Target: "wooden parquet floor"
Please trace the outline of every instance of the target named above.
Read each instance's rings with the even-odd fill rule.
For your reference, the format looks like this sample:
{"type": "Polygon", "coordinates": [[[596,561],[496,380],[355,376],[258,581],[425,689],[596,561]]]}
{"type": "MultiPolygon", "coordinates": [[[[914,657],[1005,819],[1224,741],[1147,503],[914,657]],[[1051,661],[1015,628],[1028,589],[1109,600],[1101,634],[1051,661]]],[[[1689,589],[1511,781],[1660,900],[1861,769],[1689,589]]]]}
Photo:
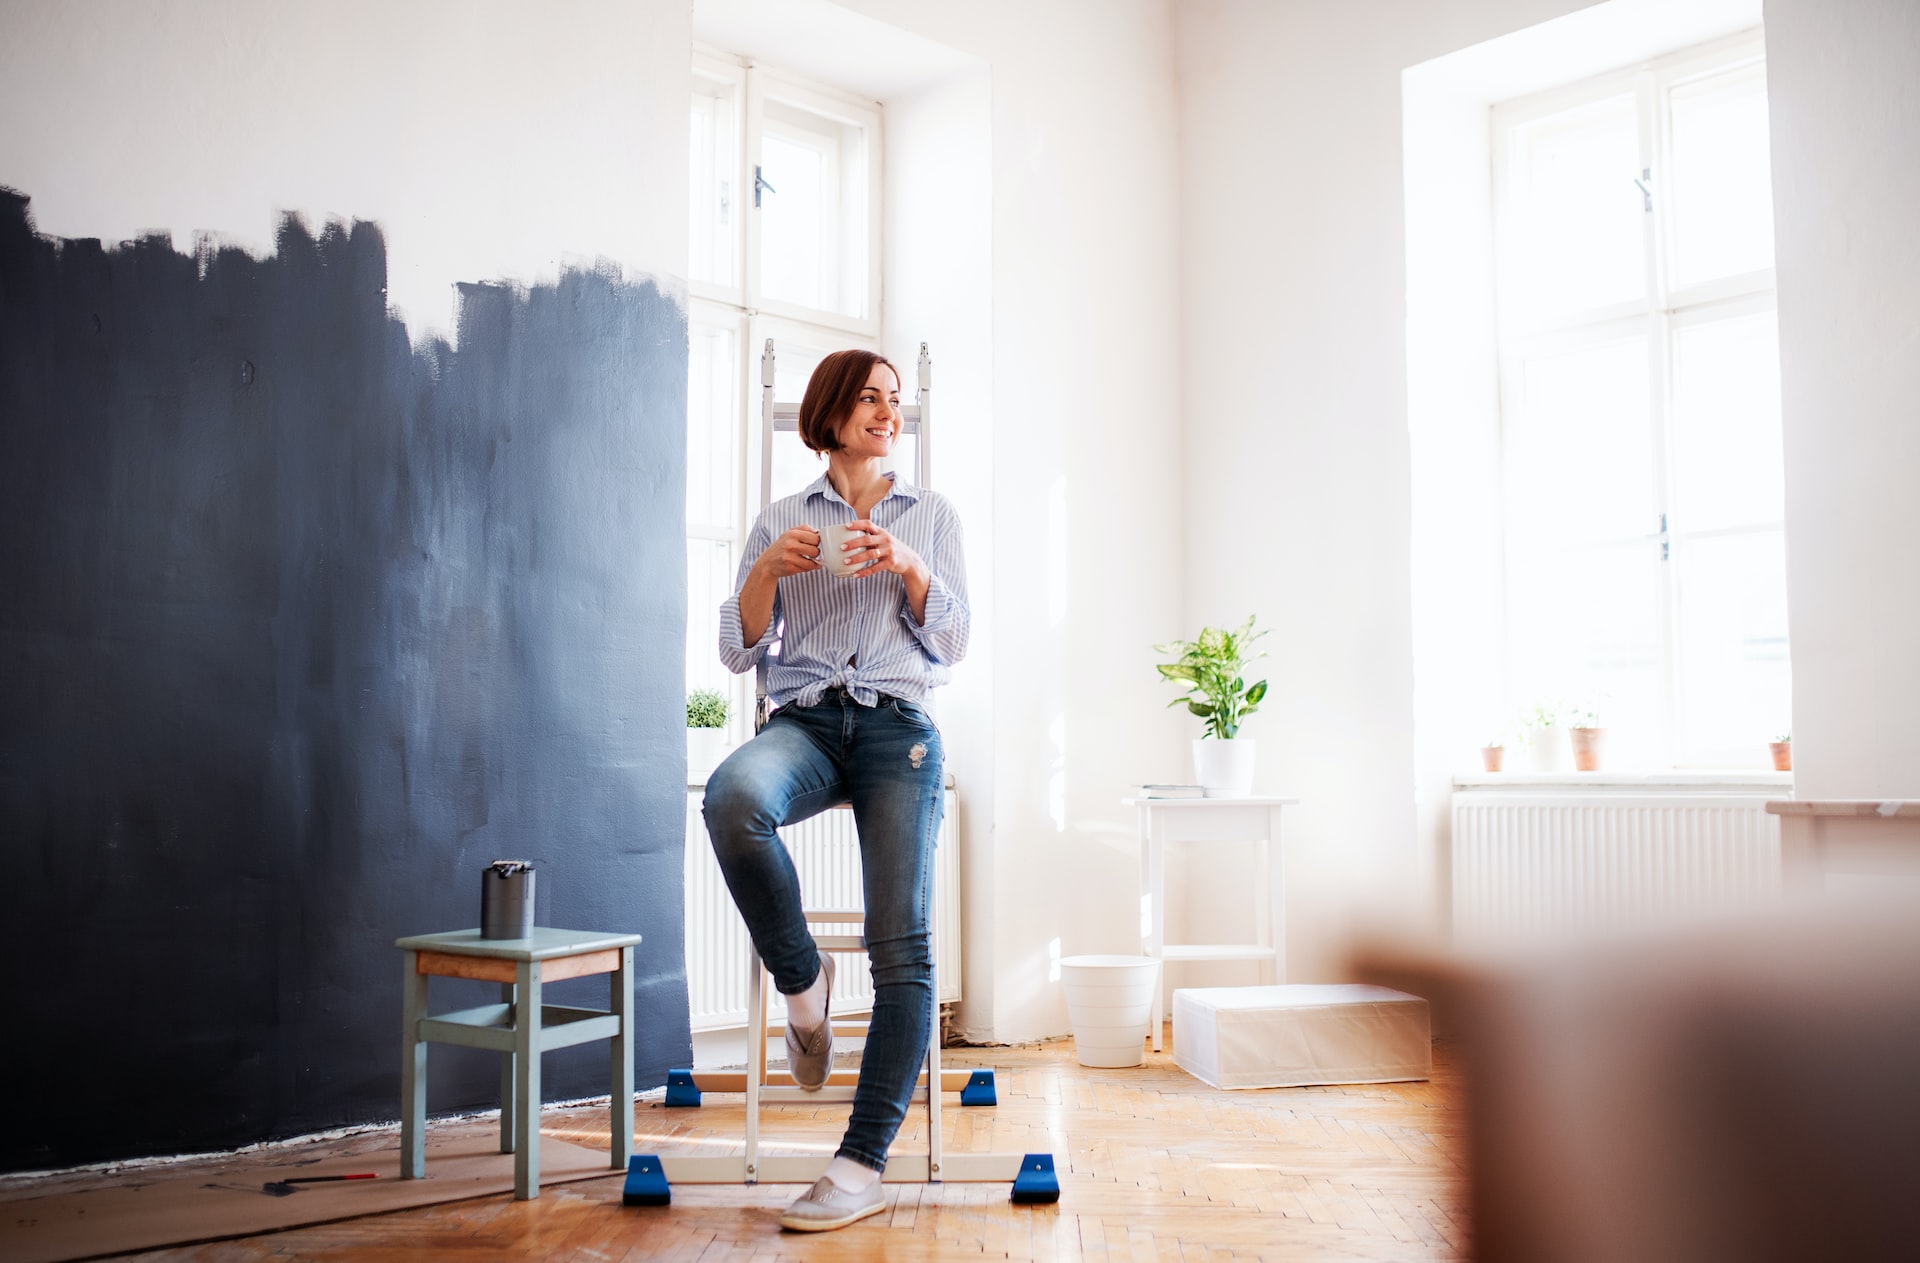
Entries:
{"type": "MultiPolygon", "coordinates": [[[[223,1243],[140,1254],[136,1259],[223,1263],[259,1260],[373,1263],[427,1258],[463,1263],[537,1259],[568,1263],[656,1260],[929,1260],[960,1259],[1181,1261],[1458,1259],[1468,1256],[1458,1071],[1445,1045],[1436,1046],[1435,1079],[1428,1083],[1219,1092],[1186,1075],[1163,1052],[1135,1070],[1081,1068],[1065,1039],[1027,1048],[949,1049],[947,1064],[997,1067],[998,1107],[942,1111],[952,1151],[1053,1151],[1063,1192],[1057,1206],[1014,1206],[1001,1184],[889,1185],[887,1212],[837,1233],[797,1234],[780,1231],[776,1218],[800,1186],[677,1186],[671,1208],[623,1208],[618,1177],[548,1188],[533,1202],[483,1198],[223,1243]]],[[[744,1112],[740,1097],[711,1097],[698,1111],[642,1104],[636,1112],[637,1152],[736,1153],[744,1112]]],[[[845,1106],[767,1108],[762,1128],[769,1152],[830,1153],[844,1124],[845,1106]]],[[[542,1133],[605,1150],[604,1108],[548,1111],[542,1133]]],[[[914,1110],[895,1152],[925,1151],[924,1111],[914,1110]]]]}

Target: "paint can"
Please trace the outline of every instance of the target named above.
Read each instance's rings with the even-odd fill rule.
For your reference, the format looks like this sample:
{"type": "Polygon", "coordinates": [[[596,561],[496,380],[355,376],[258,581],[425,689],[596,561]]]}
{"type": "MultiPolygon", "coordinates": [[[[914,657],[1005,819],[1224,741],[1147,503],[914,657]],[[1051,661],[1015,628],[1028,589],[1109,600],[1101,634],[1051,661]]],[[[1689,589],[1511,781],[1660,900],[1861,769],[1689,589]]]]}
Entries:
{"type": "Polygon", "coordinates": [[[534,925],[535,875],[531,860],[496,860],[484,868],[482,873],[481,938],[490,940],[527,938],[534,925]]]}

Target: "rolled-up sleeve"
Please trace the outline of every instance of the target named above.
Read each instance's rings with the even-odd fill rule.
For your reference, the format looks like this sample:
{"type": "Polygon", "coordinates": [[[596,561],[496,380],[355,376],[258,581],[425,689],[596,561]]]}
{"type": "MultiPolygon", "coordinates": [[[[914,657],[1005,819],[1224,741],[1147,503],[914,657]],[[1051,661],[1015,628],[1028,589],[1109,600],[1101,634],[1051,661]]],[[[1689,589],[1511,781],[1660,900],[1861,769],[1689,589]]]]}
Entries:
{"type": "Polygon", "coordinates": [[[772,613],[765,629],[757,641],[750,645],[744,642],[740,605],[740,592],[749,573],[771,541],[764,518],[756,521],[743,551],[732,595],[720,606],[719,649],[721,661],[732,673],[741,674],[754,668],[765,656],[769,647],[777,638],[776,631],[780,621],[780,601],[777,588],[772,613]]]}
{"type": "Polygon", "coordinates": [[[970,634],[970,610],[967,599],[962,525],[956,512],[943,503],[933,545],[923,556],[931,575],[923,622],[915,620],[910,604],[902,609],[901,619],[932,661],[949,666],[964,659],[970,634]]]}

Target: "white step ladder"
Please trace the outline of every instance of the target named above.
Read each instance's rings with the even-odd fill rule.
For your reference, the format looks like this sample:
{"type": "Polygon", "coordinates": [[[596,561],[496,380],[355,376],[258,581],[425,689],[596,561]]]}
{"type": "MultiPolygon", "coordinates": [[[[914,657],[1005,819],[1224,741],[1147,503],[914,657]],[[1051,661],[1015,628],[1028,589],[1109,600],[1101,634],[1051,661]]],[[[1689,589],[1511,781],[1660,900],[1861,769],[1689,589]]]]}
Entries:
{"type": "MultiPolygon", "coordinates": [[[[769,1025],[767,975],[759,955],[749,946],[748,1067],[747,1072],[669,1071],[668,1106],[697,1106],[705,1092],[745,1092],[744,1153],[724,1156],[633,1156],[623,1200],[628,1205],[668,1205],[672,1184],[812,1183],[823,1175],[832,1157],[816,1155],[764,1155],[760,1152],[762,1103],[851,1104],[859,1072],[833,1069],[825,1086],[813,1091],[769,1081],[767,1043],[784,1025],[769,1025]]],[[[926,1060],[912,1099],[927,1110],[928,1153],[888,1155],[884,1183],[1007,1182],[1015,1202],[1057,1202],[1058,1186],[1051,1154],[943,1153],[942,1100],[945,1092],[959,1093],[964,1106],[990,1106],[998,1103],[993,1069],[942,1071],[936,956],[931,1027],[926,1060]]],[[[775,344],[768,338],[761,357],[762,422],[760,507],[772,500],[772,451],[776,433],[797,433],[799,406],[774,401],[775,344]]],[[[918,394],[914,403],[902,406],[903,432],[916,438],[915,486],[926,486],[930,444],[931,364],[927,344],[921,343],[918,359],[918,394]]],[[[808,926],[842,926],[842,932],[814,934],[819,951],[866,952],[865,933],[846,933],[844,927],[864,926],[864,909],[803,910],[808,926]]],[[[764,661],[756,673],[755,732],[768,718],[767,673],[764,661]]],[[[865,1036],[867,1021],[834,1019],[834,1036],[865,1036]]],[[[930,931],[939,900],[929,907],[930,931]]]]}

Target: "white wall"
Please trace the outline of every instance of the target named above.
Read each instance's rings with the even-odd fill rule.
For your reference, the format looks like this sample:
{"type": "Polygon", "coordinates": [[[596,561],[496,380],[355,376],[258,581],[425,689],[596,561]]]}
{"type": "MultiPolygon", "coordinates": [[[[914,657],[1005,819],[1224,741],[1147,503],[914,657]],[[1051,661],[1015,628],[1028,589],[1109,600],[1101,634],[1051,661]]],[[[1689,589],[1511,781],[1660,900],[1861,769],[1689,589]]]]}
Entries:
{"type": "MultiPolygon", "coordinates": [[[[1184,776],[1183,745],[1152,666],[1151,643],[1179,634],[1180,462],[1176,260],[1177,180],[1168,11],[1159,1],[943,4],[930,0],[852,0],[850,7],[981,59],[991,74],[992,289],[991,516],[987,531],[970,521],[970,540],[991,536],[991,556],[972,548],[976,588],[985,582],[992,657],[992,797],[986,804],[966,797],[962,815],[989,812],[990,853],[979,854],[981,820],[970,825],[969,935],[991,945],[991,1010],[968,1004],[961,1029],[972,1038],[1015,1042],[1066,1031],[1065,1007],[1049,974],[1049,945],[1068,953],[1135,949],[1139,937],[1132,819],[1117,803],[1129,782],[1184,776]]],[[[943,404],[947,453],[967,420],[943,404]]],[[[983,963],[969,955],[969,990],[976,1001],[983,963]]]]}
{"type": "Polygon", "coordinates": [[[280,210],[302,212],[316,227],[329,216],[375,220],[385,233],[390,258],[389,301],[403,312],[414,335],[451,329],[455,281],[549,278],[563,261],[605,259],[670,280],[685,272],[687,198],[659,194],[685,182],[688,19],[683,4],[566,0],[535,6],[504,0],[336,0],[326,5],[263,5],[232,0],[74,4],[51,0],[8,0],[0,55],[0,180],[28,193],[40,232],[118,241],[149,230],[171,231],[182,249],[203,231],[262,253],[270,250],[280,210]]]}
{"type": "Polygon", "coordinates": [[[935,360],[930,457],[934,484],[956,504],[965,525],[974,626],[968,657],[938,698],[937,709],[960,802],[957,825],[963,909],[976,914],[970,927],[963,913],[963,993],[958,1026],[967,1032],[992,1030],[995,937],[990,916],[994,899],[994,689],[998,616],[990,561],[995,555],[993,476],[992,95],[989,69],[978,61],[936,83],[885,97],[886,179],[883,343],[907,365],[925,340],[935,360]]]}
{"type": "Polygon", "coordinates": [[[1908,0],[1766,0],[1786,484],[1789,606],[1794,682],[1796,796],[1803,798],[1920,798],[1920,726],[1913,721],[1920,690],[1920,510],[1920,234],[1920,7],[1908,0]]]}
{"type": "Polygon", "coordinates": [[[1231,622],[1254,613],[1269,627],[1271,698],[1244,731],[1261,743],[1257,789],[1301,796],[1289,844],[1289,976],[1298,981],[1336,976],[1344,937],[1357,920],[1423,918],[1431,904],[1430,861],[1416,845],[1410,501],[1401,74],[1408,66],[1578,7],[1572,0],[1477,0],[1471,3],[1192,0],[1176,5],[1183,199],[1181,245],[1186,433],[1184,607],[1188,624],[1231,622]]]}
{"type": "MultiPolygon", "coordinates": [[[[1195,405],[1187,422],[1194,446],[1237,453],[1236,467],[1261,471],[1248,493],[1228,496],[1198,461],[1188,467],[1187,614],[1194,621],[1234,618],[1251,609],[1277,624],[1274,702],[1248,728],[1263,744],[1262,788],[1295,790],[1308,799],[1295,835],[1291,949],[1297,978],[1333,971],[1343,923],[1368,906],[1395,918],[1420,917],[1441,893],[1403,882],[1404,874],[1444,875],[1413,821],[1414,681],[1409,678],[1409,557],[1435,539],[1410,546],[1408,465],[1410,445],[1435,441],[1407,405],[1404,287],[1424,281],[1404,263],[1400,71],[1562,15],[1594,32],[1629,10],[1663,21],[1673,47],[1751,24],[1752,5],[1733,0],[1581,6],[1562,0],[1485,0],[1454,5],[1194,2],[1177,4],[1182,109],[1184,374],[1196,390],[1249,378],[1266,384],[1251,403],[1195,405]]],[[[1920,796],[1920,738],[1902,714],[1920,691],[1920,586],[1912,581],[1920,504],[1910,485],[1920,462],[1920,368],[1912,303],[1920,273],[1910,209],[1920,202],[1920,10],[1901,0],[1772,0],[1766,5],[1788,486],[1787,524],[1795,685],[1797,794],[1802,797],[1920,796]]],[[[1414,368],[1483,407],[1486,387],[1429,356],[1414,368]]],[[[1538,89],[1539,64],[1526,64],[1499,89],[1502,96],[1538,89]]],[[[1424,790],[1444,792],[1446,754],[1419,773],[1424,790]]]]}

